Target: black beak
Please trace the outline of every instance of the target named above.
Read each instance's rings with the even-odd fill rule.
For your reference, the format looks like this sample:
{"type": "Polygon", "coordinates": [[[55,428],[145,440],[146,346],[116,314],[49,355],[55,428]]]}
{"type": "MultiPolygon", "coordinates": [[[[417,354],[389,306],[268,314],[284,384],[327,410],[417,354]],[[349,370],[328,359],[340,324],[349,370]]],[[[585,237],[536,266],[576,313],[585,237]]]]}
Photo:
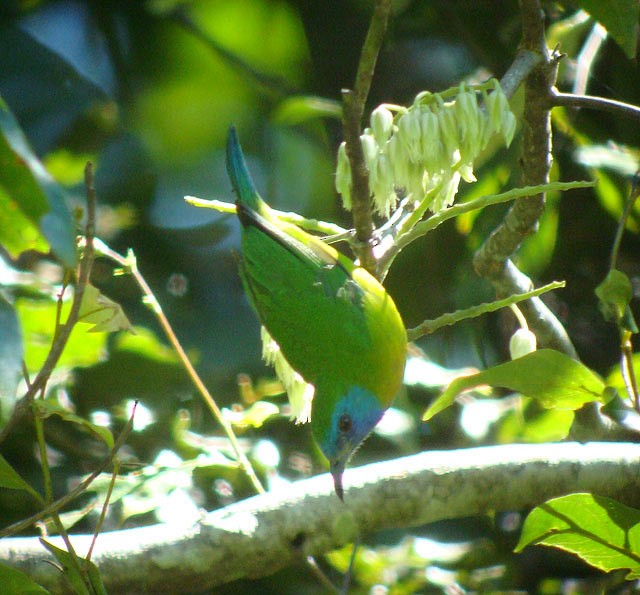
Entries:
{"type": "Polygon", "coordinates": [[[333,464],[332,462],[331,467],[331,473],[333,477],[334,481],[334,486],[336,494],[340,500],[344,502],[344,492],[342,480],[344,471],[344,465],[339,463],[333,464]]]}

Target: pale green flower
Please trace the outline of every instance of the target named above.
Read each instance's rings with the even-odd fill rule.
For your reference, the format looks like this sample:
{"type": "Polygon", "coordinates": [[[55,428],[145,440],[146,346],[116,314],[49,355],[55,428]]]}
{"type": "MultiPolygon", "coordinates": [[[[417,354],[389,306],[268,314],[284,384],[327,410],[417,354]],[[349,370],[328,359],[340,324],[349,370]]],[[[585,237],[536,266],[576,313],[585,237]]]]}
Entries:
{"type": "Polygon", "coordinates": [[[372,135],[365,133],[360,136],[360,139],[363,151],[366,166],[369,171],[373,170],[378,153],[378,145],[372,135]]]}
{"type": "Polygon", "coordinates": [[[351,190],[352,184],[351,169],[346,150],[346,143],[342,142],[339,148],[338,152],[336,173],[335,180],[335,185],[336,191],[342,196],[343,205],[346,210],[351,210],[351,190]]]}
{"type": "Polygon", "coordinates": [[[380,106],[373,110],[370,118],[372,134],[379,146],[383,146],[389,138],[393,129],[393,113],[384,106],[380,106]]]}
{"type": "MultiPolygon", "coordinates": [[[[428,206],[434,213],[453,203],[461,179],[470,183],[476,181],[472,165],[495,133],[501,134],[507,146],[512,141],[517,123],[498,81],[495,79],[476,88],[461,84],[454,99],[446,102],[443,97],[451,98],[452,90],[445,91],[442,95],[425,92],[420,93],[408,109],[390,106],[400,114],[394,117],[389,105],[381,105],[372,112],[370,119],[371,126],[360,136],[369,178],[370,195],[376,212],[387,218],[397,204],[398,194],[412,196],[414,200],[422,200],[427,192],[439,184],[443,187],[428,206]],[[478,92],[483,94],[484,110],[478,104],[478,92]]],[[[345,208],[351,208],[351,173],[343,142],[339,149],[336,176],[336,188],[342,196],[345,208]]]]}
{"type": "Polygon", "coordinates": [[[532,331],[527,328],[520,328],[510,337],[509,347],[511,359],[514,360],[537,350],[537,341],[536,336],[532,331]]]}

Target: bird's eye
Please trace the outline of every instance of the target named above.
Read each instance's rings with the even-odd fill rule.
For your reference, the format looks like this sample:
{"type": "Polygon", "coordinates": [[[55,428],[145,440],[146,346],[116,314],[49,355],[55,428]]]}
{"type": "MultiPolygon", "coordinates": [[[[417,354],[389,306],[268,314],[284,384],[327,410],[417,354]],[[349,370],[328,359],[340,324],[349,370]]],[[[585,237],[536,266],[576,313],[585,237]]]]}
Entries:
{"type": "Polygon", "coordinates": [[[347,433],[351,430],[352,424],[351,415],[344,413],[346,414],[341,415],[338,421],[338,428],[341,433],[347,433]]]}

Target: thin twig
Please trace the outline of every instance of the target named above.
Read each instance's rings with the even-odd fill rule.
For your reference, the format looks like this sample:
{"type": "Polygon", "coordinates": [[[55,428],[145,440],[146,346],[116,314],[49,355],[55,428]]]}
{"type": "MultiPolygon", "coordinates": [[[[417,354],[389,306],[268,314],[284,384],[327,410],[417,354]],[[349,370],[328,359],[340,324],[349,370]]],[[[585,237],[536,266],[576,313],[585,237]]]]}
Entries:
{"type": "Polygon", "coordinates": [[[346,151],[351,166],[352,184],[352,209],[355,232],[354,250],[359,258],[361,265],[372,273],[376,275],[376,265],[371,242],[374,227],[369,186],[369,174],[365,161],[360,139],[362,120],[379,52],[383,42],[391,9],[391,0],[377,0],[361,53],[353,91],[347,89],[343,89],[343,132],[346,144],[346,151]]]}
{"type": "MultiPolygon", "coordinates": [[[[64,325],[60,324],[60,317],[63,291],[59,297],[55,331],[51,349],[45,363],[49,362],[51,354],[56,346],[60,346],[58,356],[53,363],[49,372],[44,376],[41,371],[23,399],[33,392],[26,402],[33,407],[36,391],[40,391],[44,395],[46,384],[68,340],[77,319],[85,289],[89,281],[90,270],[93,260],[93,245],[95,225],[96,198],[93,175],[93,168],[91,163],[87,163],[85,170],[85,183],[87,198],[87,218],[85,228],[87,236],[85,252],[79,266],[78,281],[71,310],[64,325]],[[40,386],[38,383],[42,377],[40,386]]],[[[51,504],[53,495],[50,470],[48,462],[46,443],[44,432],[44,420],[34,411],[34,420],[41,461],[45,492],[45,501],[47,505],[51,504]]],[[[51,515],[54,524],[63,541],[70,556],[70,562],[86,586],[91,584],[85,566],[80,562],[73,545],[56,510],[51,515]]]]}
{"type": "Polygon", "coordinates": [[[115,458],[119,450],[125,442],[129,435],[133,426],[133,419],[131,418],[118,437],[109,453],[98,467],[72,490],[42,510],[30,517],[3,528],[0,532],[0,538],[11,536],[28,528],[44,518],[53,514],[65,507],[78,497],[84,493],[95,479],[110,465],[115,458]]]}
{"type": "MultiPolygon", "coordinates": [[[[563,191],[594,186],[596,182],[586,181],[577,181],[573,182],[555,182],[533,186],[527,186],[520,188],[514,188],[499,194],[482,196],[463,203],[455,204],[434,214],[427,219],[411,226],[403,222],[402,227],[409,230],[405,232],[399,231],[395,241],[381,257],[379,263],[379,270],[386,273],[397,255],[409,244],[433,230],[448,220],[473,211],[536,194],[545,191],[563,191]]],[[[437,187],[433,190],[437,192],[437,187]]]]}
{"type": "Polygon", "coordinates": [[[242,450],[232,428],[193,366],[173,330],[152,290],[139,270],[133,253],[130,251],[127,257],[121,255],[102,242],[100,242],[100,253],[117,263],[132,276],[142,291],[145,303],[151,308],[173,348],[179,357],[192,382],[215,417],[222,427],[230,442],[240,464],[247,474],[256,492],[263,494],[265,490],[258,478],[251,464],[242,450]]]}
{"type": "Polygon", "coordinates": [[[627,222],[636,201],[640,195],[640,172],[638,172],[634,178],[622,213],[619,221],[611,251],[609,266],[610,271],[617,268],[617,264],[621,242],[627,222]]]}
{"type": "Polygon", "coordinates": [[[57,364],[68,341],[72,330],[77,320],[85,288],[88,282],[94,258],[93,242],[95,230],[96,196],[93,181],[93,166],[90,162],[86,164],[85,171],[85,182],[87,197],[87,219],[85,229],[85,245],[82,258],[79,265],[78,280],[76,284],[73,301],[65,324],[59,327],[46,358],[36,377],[29,386],[26,393],[16,404],[9,420],[0,433],[0,444],[4,441],[13,429],[29,411],[30,405],[37,393],[45,388],[47,382],[57,364]]]}
{"type": "MultiPolygon", "coordinates": [[[[621,341],[621,371],[625,386],[631,400],[636,411],[640,413],[640,395],[637,380],[633,363],[633,348],[631,340],[632,332],[627,326],[634,326],[624,324],[622,320],[618,320],[617,322],[620,333],[621,341]]],[[[640,194],[640,171],[634,178],[621,216],[619,221],[611,251],[609,266],[610,271],[616,270],[622,238],[626,227],[627,221],[640,194]]]]}
{"type": "Polygon", "coordinates": [[[550,98],[551,105],[554,107],[566,107],[582,109],[587,109],[610,112],[619,116],[627,117],[640,122],[640,107],[620,101],[596,96],[584,95],[578,95],[570,93],[563,93],[553,89],[550,98]]]}

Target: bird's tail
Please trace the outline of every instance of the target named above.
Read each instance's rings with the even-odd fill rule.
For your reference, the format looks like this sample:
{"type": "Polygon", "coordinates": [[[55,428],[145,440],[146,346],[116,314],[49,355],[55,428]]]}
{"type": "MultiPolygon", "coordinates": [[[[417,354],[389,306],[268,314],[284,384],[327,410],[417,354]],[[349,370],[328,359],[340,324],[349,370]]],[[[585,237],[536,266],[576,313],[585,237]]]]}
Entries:
{"type": "Polygon", "coordinates": [[[250,210],[262,214],[267,207],[259,195],[248,170],[235,128],[232,125],[229,130],[226,153],[226,163],[227,171],[236,195],[236,204],[240,218],[242,219],[243,211],[250,210]]]}

